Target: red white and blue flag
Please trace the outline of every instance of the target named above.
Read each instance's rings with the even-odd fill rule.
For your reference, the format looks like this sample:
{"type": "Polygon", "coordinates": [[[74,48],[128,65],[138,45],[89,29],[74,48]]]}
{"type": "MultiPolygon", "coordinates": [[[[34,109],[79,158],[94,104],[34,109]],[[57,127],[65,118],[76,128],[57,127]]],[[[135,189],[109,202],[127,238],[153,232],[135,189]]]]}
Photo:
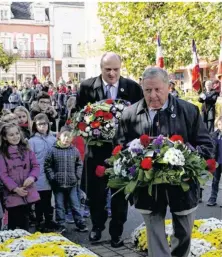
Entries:
{"type": "Polygon", "coordinates": [[[192,74],[192,88],[196,91],[198,92],[201,91],[201,81],[200,72],[199,61],[197,55],[196,45],[194,40],[192,40],[192,47],[193,57],[193,61],[192,65],[193,63],[192,74]]]}
{"type": "Polygon", "coordinates": [[[218,68],[217,75],[221,74],[220,76],[222,76],[222,38],[221,36],[220,41],[221,39],[220,46],[220,52],[219,59],[218,68]]]}
{"type": "Polygon", "coordinates": [[[162,68],[164,67],[164,59],[163,57],[161,43],[160,39],[160,35],[158,32],[157,37],[157,45],[156,60],[156,66],[162,68]]]}

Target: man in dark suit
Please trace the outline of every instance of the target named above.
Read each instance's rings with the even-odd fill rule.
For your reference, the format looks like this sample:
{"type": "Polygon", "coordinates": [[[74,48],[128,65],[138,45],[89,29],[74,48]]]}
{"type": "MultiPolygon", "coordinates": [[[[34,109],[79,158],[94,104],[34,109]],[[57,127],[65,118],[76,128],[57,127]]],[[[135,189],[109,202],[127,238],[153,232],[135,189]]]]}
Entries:
{"type": "MultiPolygon", "coordinates": [[[[132,104],[140,100],[143,96],[141,87],[135,82],[129,79],[124,78],[120,76],[121,62],[121,57],[115,53],[107,52],[102,56],[100,65],[101,67],[101,74],[100,76],[83,81],[77,96],[77,108],[83,108],[88,103],[94,103],[109,98],[114,99],[123,99],[131,102],[132,104]]],[[[105,177],[100,178],[96,176],[95,172],[97,165],[104,165],[104,160],[110,157],[112,153],[113,145],[112,143],[104,143],[102,147],[94,146],[90,146],[87,153],[87,162],[84,170],[82,186],[88,195],[92,223],[93,225],[92,230],[89,235],[89,239],[92,241],[100,240],[101,236],[101,232],[105,229],[105,223],[107,219],[106,200],[108,190],[107,187],[107,178],[105,177]]],[[[112,219],[110,223],[109,231],[111,236],[111,246],[116,248],[122,246],[123,244],[121,237],[123,230],[123,226],[127,218],[128,204],[123,193],[118,193],[112,197],[111,202],[112,219]]],[[[115,193],[115,190],[111,190],[111,194],[115,193]]]]}

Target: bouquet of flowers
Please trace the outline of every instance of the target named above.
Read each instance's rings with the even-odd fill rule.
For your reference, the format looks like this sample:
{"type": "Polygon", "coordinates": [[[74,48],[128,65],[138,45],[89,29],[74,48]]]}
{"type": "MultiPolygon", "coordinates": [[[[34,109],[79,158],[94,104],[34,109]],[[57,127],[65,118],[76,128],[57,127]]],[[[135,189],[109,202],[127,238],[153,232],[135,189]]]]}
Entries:
{"type": "Polygon", "coordinates": [[[214,159],[204,160],[199,154],[191,145],[183,143],[183,138],[179,135],[174,135],[169,138],[164,137],[161,135],[156,138],[151,138],[147,135],[143,135],[138,139],[136,139],[129,143],[127,148],[123,150],[121,145],[115,147],[110,158],[105,161],[111,167],[106,169],[102,167],[98,166],[96,170],[97,177],[105,174],[109,175],[108,187],[121,190],[125,190],[125,194],[133,193],[136,188],[140,186],[148,186],[148,191],[151,196],[152,193],[152,185],[159,184],[165,184],[178,185],[182,187],[184,191],[190,190],[188,181],[192,179],[197,181],[202,185],[208,180],[216,168],[216,163],[214,159]]]}
{"type": "Polygon", "coordinates": [[[82,136],[86,141],[90,145],[96,145],[100,146],[104,141],[108,141],[112,140],[115,134],[116,127],[121,117],[123,111],[126,107],[130,105],[130,103],[126,101],[121,99],[117,100],[108,99],[93,104],[89,104],[84,107],[80,112],[76,113],[73,120],[74,126],[74,131],[75,135],[82,136]]]}

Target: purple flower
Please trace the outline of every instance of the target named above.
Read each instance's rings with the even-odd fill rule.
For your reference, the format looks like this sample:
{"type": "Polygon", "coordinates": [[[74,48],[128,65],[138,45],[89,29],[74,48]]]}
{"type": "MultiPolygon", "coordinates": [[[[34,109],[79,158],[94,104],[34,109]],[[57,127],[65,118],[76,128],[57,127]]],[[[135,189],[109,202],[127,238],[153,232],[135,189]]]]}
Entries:
{"type": "Polygon", "coordinates": [[[156,145],[161,146],[163,143],[163,136],[161,135],[159,136],[155,139],[153,141],[153,145],[156,145]]]}
{"type": "Polygon", "coordinates": [[[130,150],[134,153],[135,153],[139,154],[143,152],[143,150],[138,148],[133,148],[130,150]]]}
{"type": "Polygon", "coordinates": [[[94,129],[93,132],[94,137],[95,136],[99,136],[101,132],[100,131],[99,129],[94,129]]]}
{"type": "Polygon", "coordinates": [[[160,149],[155,149],[155,153],[160,153],[160,149]]]}
{"type": "Polygon", "coordinates": [[[133,166],[129,168],[130,173],[133,177],[135,175],[136,171],[136,166],[134,164],[133,166]]]}

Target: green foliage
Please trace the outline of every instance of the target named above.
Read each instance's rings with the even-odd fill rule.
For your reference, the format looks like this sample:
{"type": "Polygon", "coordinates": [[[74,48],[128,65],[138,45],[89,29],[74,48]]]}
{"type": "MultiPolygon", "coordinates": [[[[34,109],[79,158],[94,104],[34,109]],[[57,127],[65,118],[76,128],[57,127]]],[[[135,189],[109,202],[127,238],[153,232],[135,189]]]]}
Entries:
{"type": "Polygon", "coordinates": [[[12,64],[16,61],[16,57],[13,55],[11,55],[7,53],[3,50],[2,46],[0,44],[0,68],[1,68],[7,72],[12,64]]]}
{"type": "Polygon", "coordinates": [[[100,18],[106,40],[105,45],[106,50],[110,51],[114,51],[120,54],[124,61],[124,65],[129,73],[139,77],[145,68],[149,65],[154,65],[156,57],[156,44],[155,40],[157,32],[160,32],[164,58],[166,68],[170,71],[174,71],[180,66],[188,65],[192,62],[191,45],[191,40],[195,39],[199,56],[207,60],[213,60],[218,59],[220,46],[220,36],[222,16],[222,3],[209,3],[195,2],[191,3],[177,2],[179,3],[167,2],[100,2],[98,14],[100,18]]]}

